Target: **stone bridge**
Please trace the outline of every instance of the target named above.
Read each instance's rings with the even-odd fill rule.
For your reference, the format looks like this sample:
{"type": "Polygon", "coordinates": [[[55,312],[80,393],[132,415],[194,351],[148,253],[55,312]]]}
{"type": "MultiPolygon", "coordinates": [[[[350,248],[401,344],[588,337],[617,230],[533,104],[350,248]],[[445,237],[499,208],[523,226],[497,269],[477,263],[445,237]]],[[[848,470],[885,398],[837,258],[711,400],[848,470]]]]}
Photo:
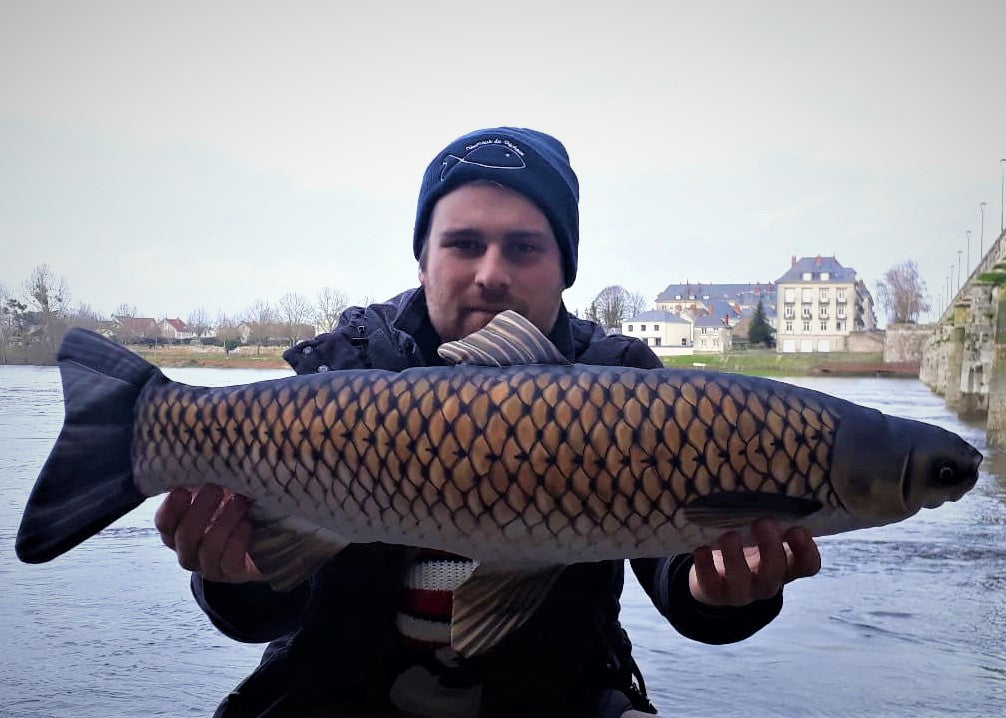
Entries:
{"type": "Polygon", "coordinates": [[[937,322],[924,345],[920,368],[920,379],[936,393],[944,397],[949,408],[966,417],[985,418],[989,446],[1006,447],[1006,305],[1006,232],[1003,232],[992,244],[937,322]]]}

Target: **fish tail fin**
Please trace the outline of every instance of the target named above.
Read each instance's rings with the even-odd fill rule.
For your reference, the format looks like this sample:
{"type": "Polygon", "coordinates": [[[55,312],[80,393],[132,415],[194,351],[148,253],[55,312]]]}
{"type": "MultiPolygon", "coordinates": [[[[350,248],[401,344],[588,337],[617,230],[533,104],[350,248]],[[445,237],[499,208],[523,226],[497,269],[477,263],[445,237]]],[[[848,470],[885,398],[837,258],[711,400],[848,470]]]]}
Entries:
{"type": "Polygon", "coordinates": [[[135,406],[141,391],[151,381],[168,381],[156,367],[127,349],[93,332],[76,328],[66,334],[57,356],[62,381],[65,410],[64,424],[32,490],[23,514],[15,545],[17,556],[26,563],[40,563],[49,561],[76,546],[137,506],[146,498],[135,487],[132,480],[131,456],[135,406]]]}

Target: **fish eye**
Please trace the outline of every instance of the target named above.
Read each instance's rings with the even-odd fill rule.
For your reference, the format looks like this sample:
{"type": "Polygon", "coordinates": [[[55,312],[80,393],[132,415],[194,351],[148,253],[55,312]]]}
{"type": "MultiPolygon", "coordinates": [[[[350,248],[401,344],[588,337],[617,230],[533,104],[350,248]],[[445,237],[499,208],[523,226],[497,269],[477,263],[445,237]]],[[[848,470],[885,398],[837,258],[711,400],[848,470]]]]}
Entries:
{"type": "Polygon", "coordinates": [[[939,468],[938,473],[939,480],[943,482],[949,483],[953,481],[956,473],[951,465],[944,465],[939,468]]]}

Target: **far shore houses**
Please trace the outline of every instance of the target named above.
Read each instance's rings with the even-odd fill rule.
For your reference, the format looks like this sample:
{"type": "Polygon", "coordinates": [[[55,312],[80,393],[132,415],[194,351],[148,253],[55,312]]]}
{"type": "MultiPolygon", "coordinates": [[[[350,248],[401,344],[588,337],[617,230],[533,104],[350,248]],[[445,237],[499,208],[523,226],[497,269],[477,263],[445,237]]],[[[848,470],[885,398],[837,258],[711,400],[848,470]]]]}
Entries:
{"type": "Polygon", "coordinates": [[[760,300],[766,320],[775,332],[777,352],[875,351],[878,343],[874,300],[864,282],[857,278],[855,269],[843,267],[835,257],[806,257],[798,259],[794,256],[789,270],[772,283],[718,284],[685,283],[669,285],[655,300],[656,307],[622,321],[620,333],[641,339],[658,355],[726,353],[736,346],[747,344],[750,325],[760,300]]]}

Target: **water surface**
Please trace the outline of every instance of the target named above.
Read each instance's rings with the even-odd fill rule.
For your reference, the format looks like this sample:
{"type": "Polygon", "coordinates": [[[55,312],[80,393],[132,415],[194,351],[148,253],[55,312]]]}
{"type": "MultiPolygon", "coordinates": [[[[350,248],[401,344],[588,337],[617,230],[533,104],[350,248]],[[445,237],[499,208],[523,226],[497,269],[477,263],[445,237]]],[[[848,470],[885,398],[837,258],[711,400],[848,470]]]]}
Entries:
{"type": "MultiPolygon", "coordinates": [[[[664,716],[853,716],[1006,715],[1006,483],[1006,457],[986,449],[983,426],[962,423],[917,380],[817,378],[791,381],[895,414],[932,422],[963,435],[987,454],[978,486],[962,500],[895,525],[820,539],[824,566],[819,576],[789,585],[782,615],[751,639],[727,646],[705,646],[678,636],[653,608],[628,571],[622,619],[632,638],[652,697],[664,716]]],[[[62,410],[58,373],[54,368],[0,367],[0,644],[0,716],[90,717],[210,715],[217,702],[256,666],[262,647],[238,644],[217,633],[191,599],[186,574],[160,542],[151,520],[159,500],[150,500],[98,536],[49,564],[29,566],[17,562],[12,544],[26,497],[60,427],[62,410]]],[[[282,376],[289,372],[260,370],[168,369],[170,377],[196,384],[224,385],[282,376]]]]}

